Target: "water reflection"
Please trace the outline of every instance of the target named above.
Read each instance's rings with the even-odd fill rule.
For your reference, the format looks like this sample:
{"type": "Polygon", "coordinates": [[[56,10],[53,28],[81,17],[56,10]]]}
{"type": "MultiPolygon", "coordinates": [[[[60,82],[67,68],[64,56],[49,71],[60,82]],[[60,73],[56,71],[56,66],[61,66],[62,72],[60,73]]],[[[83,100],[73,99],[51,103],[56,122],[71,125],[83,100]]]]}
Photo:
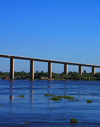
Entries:
{"type": "Polygon", "coordinates": [[[34,86],[30,86],[31,90],[30,91],[30,103],[33,103],[34,99],[34,89],[33,91],[34,86]]]}
{"type": "MultiPolygon", "coordinates": [[[[25,108],[25,110],[28,105],[29,111],[30,112],[32,113],[36,107],[38,100],[38,103],[42,104],[44,102],[42,101],[46,101],[46,103],[45,103],[47,108],[51,108],[54,104],[55,102],[49,99],[51,98],[49,97],[44,98],[44,94],[48,94],[61,95],[70,95],[75,96],[79,100],[79,104],[77,105],[83,105],[83,99],[86,104],[86,99],[91,99],[92,96],[92,100],[95,99],[96,93],[97,91],[95,87],[93,85],[90,89],[90,85],[88,83],[84,85],[83,82],[77,82],[77,83],[81,83],[78,85],[76,85],[76,82],[75,83],[74,81],[72,85],[69,81],[62,83],[64,82],[58,82],[58,84],[54,82],[50,82],[46,84],[43,85],[45,86],[41,86],[37,84],[37,86],[36,87],[36,82],[32,81],[29,81],[28,83],[24,82],[24,84],[26,83],[26,86],[23,85],[23,83],[20,87],[19,82],[15,81],[11,81],[9,87],[9,98],[10,108],[11,112],[16,111],[16,109],[23,105],[23,107],[26,106],[25,108]],[[25,96],[25,98],[18,98],[16,94],[17,90],[18,92],[19,93],[24,92],[25,96]],[[43,99],[45,100],[42,100],[41,100],[40,97],[43,99]],[[15,105],[18,104],[16,107],[13,105],[15,105]],[[40,92],[44,92],[44,93],[41,94],[42,93],[40,92]],[[43,95],[41,97],[40,94],[43,95]],[[14,101],[16,101],[15,104],[14,103],[14,101]],[[25,105],[22,104],[25,103],[25,105]],[[13,96],[16,95],[15,97],[13,96]],[[89,96],[88,94],[89,92],[89,96]],[[35,98],[34,97],[35,94],[35,98]],[[35,103],[34,102],[35,99],[35,103]],[[17,89],[16,88],[17,86],[17,89]]],[[[62,98],[61,104],[62,102],[64,106],[68,106],[68,101],[63,99],[62,98]]],[[[40,106],[39,104],[38,107],[40,106]]]]}
{"type": "Polygon", "coordinates": [[[10,94],[9,98],[11,103],[14,103],[14,88],[13,90],[14,86],[14,81],[11,81],[10,88],[10,94]]]}
{"type": "MultiPolygon", "coordinates": [[[[14,90],[14,86],[16,83],[16,81],[11,81],[9,87],[9,96],[10,108],[10,112],[14,113],[12,112],[14,112],[14,108],[16,112],[16,109],[14,107],[14,102],[15,100],[17,104],[18,103],[20,107],[20,101],[22,98],[17,98],[17,94],[14,98],[14,95],[19,88],[19,92],[17,93],[19,93],[21,89],[22,89],[24,89],[19,86],[17,90],[16,87],[14,90]],[[19,99],[19,101],[17,100],[19,99]],[[16,89],[16,90],[15,91],[15,89],[16,89]]],[[[33,106],[34,100],[34,81],[31,81],[29,84],[29,85],[26,91],[28,91],[29,99],[29,104],[31,112],[33,111],[33,108],[34,104],[33,106]]],[[[28,97],[25,97],[22,101],[25,103],[26,100],[24,100],[28,97]]],[[[19,95],[21,95],[20,93],[19,95]]],[[[17,106],[16,108],[18,108],[17,106]]],[[[22,91],[23,91],[24,90],[22,90],[22,91]]]]}
{"type": "MultiPolygon", "coordinates": [[[[100,94],[100,84],[99,86],[100,81],[97,85],[93,84],[93,85],[88,82],[81,82],[77,81],[77,82],[72,81],[72,83],[68,82],[56,81],[58,82],[54,81],[48,83],[47,81],[34,81],[32,82],[24,80],[16,81],[14,81],[9,83],[9,81],[2,81],[5,83],[3,86],[1,82],[1,86],[0,88],[1,92],[1,102],[3,105],[4,106],[0,108],[2,114],[3,113],[10,114],[9,116],[11,116],[12,114],[12,118],[13,118],[13,114],[17,116],[19,114],[18,120],[19,119],[21,115],[26,120],[26,115],[29,120],[29,121],[34,120],[34,121],[38,119],[44,122],[44,120],[47,122],[49,122],[45,120],[49,120],[54,121],[55,119],[60,121],[63,123],[66,119],[78,117],[76,118],[84,122],[91,119],[94,120],[96,117],[96,121],[99,121],[99,117],[100,117],[99,113],[100,102],[99,104],[100,94]],[[64,95],[69,95],[74,96],[79,100],[78,102],[74,101],[70,101],[65,99],[60,100],[62,101],[57,102],[50,100],[50,97],[45,97],[44,94],[64,95]],[[92,99],[93,101],[93,103],[91,104],[87,104],[86,101],[88,99],[92,99]],[[18,98],[17,95],[24,94],[25,96],[25,98],[18,98]],[[32,119],[30,119],[30,116],[32,116],[32,119]],[[65,117],[69,116],[68,117],[68,118],[65,117]],[[60,120],[64,120],[64,121],[62,121],[60,120]],[[88,114],[91,113],[90,115],[88,114]],[[60,115],[61,117],[58,116],[60,115]],[[5,93],[5,97],[4,95],[5,93]],[[29,117],[28,115],[29,113],[29,117]],[[45,115],[45,119],[44,118],[45,115]],[[50,115],[50,119],[49,118],[50,115]]],[[[16,123],[16,118],[14,119],[16,123]]]]}
{"type": "Polygon", "coordinates": [[[67,81],[64,87],[64,95],[68,95],[68,86],[67,81]]]}
{"type": "Polygon", "coordinates": [[[34,81],[31,81],[30,84],[30,104],[31,110],[29,111],[33,112],[33,111],[34,103],[33,105],[34,101],[34,89],[33,91],[34,85],[34,81]]]}
{"type": "Polygon", "coordinates": [[[13,114],[14,110],[13,108],[14,100],[14,81],[11,81],[10,84],[10,93],[9,97],[10,101],[10,112],[12,112],[13,114]]]}

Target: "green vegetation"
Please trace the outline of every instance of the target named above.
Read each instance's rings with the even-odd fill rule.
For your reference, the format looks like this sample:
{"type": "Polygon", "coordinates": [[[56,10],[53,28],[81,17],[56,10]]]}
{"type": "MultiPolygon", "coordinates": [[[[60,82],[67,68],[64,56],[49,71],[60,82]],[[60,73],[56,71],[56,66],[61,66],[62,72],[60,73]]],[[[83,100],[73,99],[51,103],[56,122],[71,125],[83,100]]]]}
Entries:
{"type": "Polygon", "coordinates": [[[0,106],[4,106],[2,105],[0,105],[0,106]]]}
{"type": "Polygon", "coordinates": [[[51,112],[55,110],[50,110],[50,112],[51,112]]]}
{"type": "MultiPolygon", "coordinates": [[[[92,73],[87,73],[85,69],[83,73],[82,74],[82,75],[76,72],[69,72],[68,75],[65,75],[63,71],[61,74],[56,73],[52,73],[52,78],[55,80],[92,80],[90,81],[96,80],[100,80],[100,73],[95,73],[95,75],[92,73]]],[[[20,72],[14,72],[14,75],[15,79],[30,79],[30,71],[29,73],[22,71],[20,72]]],[[[34,76],[35,80],[44,80],[48,79],[48,72],[42,72],[44,71],[39,72],[37,70],[35,74],[34,72],[34,76]]],[[[10,73],[8,72],[1,72],[0,70],[0,77],[1,79],[7,76],[10,76],[10,73]]],[[[91,84],[93,84],[92,82],[91,84]]]]}
{"type": "Polygon", "coordinates": [[[45,97],[47,97],[53,96],[54,97],[50,98],[51,100],[58,101],[62,99],[62,98],[65,99],[69,99],[71,101],[78,101],[80,100],[76,100],[75,97],[67,95],[59,95],[59,96],[51,94],[45,94],[45,97]]]}
{"type": "Polygon", "coordinates": [[[23,97],[24,98],[26,96],[22,95],[18,95],[17,97],[23,97]]]}
{"type": "Polygon", "coordinates": [[[75,118],[71,118],[70,121],[72,123],[78,123],[79,121],[75,118]]]}
{"type": "Polygon", "coordinates": [[[80,100],[76,100],[74,101],[78,101],[80,100]]]}
{"type": "Polygon", "coordinates": [[[92,100],[88,100],[85,102],[89,103],[92,103],[92,100]]]}
{"type": "Polygon", "coordinates": [[[45,94],[45,96],[55,96],[52,94],[45,94]]]}
{"type": "Polygon", "coordinates": [[[62,100],[61,99],[61,98],[57,96],[55,96],[49,99],[56,101],[62,100]]]}
{"type": "Polygon", "coordinates": [[[78,101],[80,100],[70,99],[70,101],[78,101]]]}
{"type": "Polygon", "coordinates": [[[29,122],[25,122],[25,124],[29,124],[29,122]]]}
{"type": "Polygon", "coordinates": [[[76,97],[71,96],[67,95],[69,96],[65,95],[60,95],[62,96],[58,96],[58,97],[66,99],[74,99],[76,97]]]}

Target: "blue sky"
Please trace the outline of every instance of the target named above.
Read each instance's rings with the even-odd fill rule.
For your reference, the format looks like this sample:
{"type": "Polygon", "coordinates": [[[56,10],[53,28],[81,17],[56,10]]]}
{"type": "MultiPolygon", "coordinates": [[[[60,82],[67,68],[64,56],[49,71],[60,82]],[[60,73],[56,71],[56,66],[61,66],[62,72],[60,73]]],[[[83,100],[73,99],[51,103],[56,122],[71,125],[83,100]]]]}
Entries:
{"type": "MultiPolygon", "coordinates": [[[[63,0],[1,0],[0,3],[0,54],[4,54],[24,56],[39,58],[59,60],[64,61],[75,62],[100,65],[100,60],[99,58],[100,54],[99,50],[100,44],[100,0],[63,0]]],[[[15,60],[15,71],[21,71],[23,70],[29,72],[29,61],[15,60]]],[[[9,71],[9,59],[4,59],[0,58],[0,71],[9,71]]],[[[35,62],[35,70],[42,71],[47,71],[47,63],[35,62]]],[[[59,73],[63,71],[63,65],[53,64],[53,72],[57,72],[59,73]]],[[[69,66],[69,71],[78,71],[78,66],[69,66]]],[[[83,68],[83,70],[91,71],[91,68],[83,68]]],[[[100,71],[98,68],[96,71],[100,71]]]]}

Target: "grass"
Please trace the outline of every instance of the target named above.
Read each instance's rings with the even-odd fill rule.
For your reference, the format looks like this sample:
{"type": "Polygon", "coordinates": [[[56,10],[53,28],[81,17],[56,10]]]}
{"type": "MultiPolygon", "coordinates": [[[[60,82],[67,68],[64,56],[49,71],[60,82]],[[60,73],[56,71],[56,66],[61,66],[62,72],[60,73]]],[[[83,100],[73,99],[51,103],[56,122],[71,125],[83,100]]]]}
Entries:
{"type": "Polygon", "coordinates": [[[26,96],[22,95],[18,95],[17,97],[23,97],[24,98],[26,96]]]}
{"type": "Polygon", "coordinates": [[[72,123],[78,123],[79,121],[75,118],[71,118],[70,121],[72,123]]]}
{"type": "Polygon", "coordinates": [[[85,102],[89,103],[92,103],[92,100],[88,100],[85,102]]]}

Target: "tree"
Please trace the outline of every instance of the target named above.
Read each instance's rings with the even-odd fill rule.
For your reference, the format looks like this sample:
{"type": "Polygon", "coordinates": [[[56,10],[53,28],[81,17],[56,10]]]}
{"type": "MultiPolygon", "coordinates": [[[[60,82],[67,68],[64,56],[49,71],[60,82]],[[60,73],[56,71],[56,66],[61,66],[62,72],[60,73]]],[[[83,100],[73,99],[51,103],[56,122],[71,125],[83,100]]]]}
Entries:
{"type": "Polygon", "coordinates": [[[84,70],[84,74],[86,74],[86,70],[84,70]]]}

